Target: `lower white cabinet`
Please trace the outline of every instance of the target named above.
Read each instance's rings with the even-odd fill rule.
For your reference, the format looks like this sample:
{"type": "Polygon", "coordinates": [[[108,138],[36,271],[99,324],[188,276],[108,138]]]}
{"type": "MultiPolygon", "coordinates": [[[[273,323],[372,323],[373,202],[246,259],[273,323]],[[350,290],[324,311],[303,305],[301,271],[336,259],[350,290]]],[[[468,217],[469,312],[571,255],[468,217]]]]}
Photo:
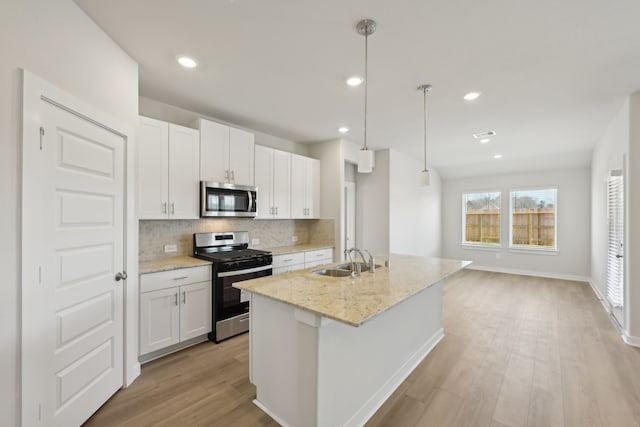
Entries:
{"type": "Polygon", "coordinates": [[[212,331],[211,288],[211,266],[203,266],[142,275],[141,279],[140,310],[140,355],[144,355],[187,340],[207,334],[212,331]]]}
{"type": "Polygon", "coordinates": [[[273,275],[281,274],[293,271],[305,269],[333,262],[333,248],[325,248],[323,249],[311,250],[296,252],[273,256],[273,275]]]}

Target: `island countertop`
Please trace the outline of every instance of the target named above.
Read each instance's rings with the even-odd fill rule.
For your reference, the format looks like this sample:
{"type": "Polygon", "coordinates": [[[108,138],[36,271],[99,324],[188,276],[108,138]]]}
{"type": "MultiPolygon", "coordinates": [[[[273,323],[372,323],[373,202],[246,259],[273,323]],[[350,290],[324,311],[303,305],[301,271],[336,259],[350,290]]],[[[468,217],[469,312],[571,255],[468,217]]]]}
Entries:
{"type": "MultiPolygon", "coordinates": [[[[235,283],[233,287],[270,298],[354,326],[359,326],[370,319],[471,264],[471,262],[451,259],[433,258],[391,254],[388,258],[390,267],[378,267],[374,273],[364,272],[358,277],[328,277],[312,273],[317,267],[274,276],[270,276],[235,283]]],[[[381,259],[376,259],[376,263],[382,264],[381,259]]]]}

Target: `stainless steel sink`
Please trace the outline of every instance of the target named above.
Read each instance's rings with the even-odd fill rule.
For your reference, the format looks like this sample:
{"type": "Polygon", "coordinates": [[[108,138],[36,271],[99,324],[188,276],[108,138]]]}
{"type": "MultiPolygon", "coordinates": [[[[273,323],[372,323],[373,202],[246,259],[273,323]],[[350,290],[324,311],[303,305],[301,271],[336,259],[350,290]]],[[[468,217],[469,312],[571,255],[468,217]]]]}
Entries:
{"type": "MultiPolygon", "coordinates": [[[[344,263],[338,265],[334,267],[333,268],[351,271],[352,267],[351,263],[344,263]]],[[[357,262],[354,264],[360,265],[361,269],[361,272],[364,272],[369,271],[368,264],[361,262],[357,262]]],[[[376,269],[381,267],[381,265],[376,264],[375,267],[376,269]]]]}
{"type": "Polygon", "coordinates": [[[349,270],[334,268],[326,268],[328,269],[323,269],[311,271],[315,274],[322,275],[330,277],[346,277],[351,275],[351,271],[349,270]]]}

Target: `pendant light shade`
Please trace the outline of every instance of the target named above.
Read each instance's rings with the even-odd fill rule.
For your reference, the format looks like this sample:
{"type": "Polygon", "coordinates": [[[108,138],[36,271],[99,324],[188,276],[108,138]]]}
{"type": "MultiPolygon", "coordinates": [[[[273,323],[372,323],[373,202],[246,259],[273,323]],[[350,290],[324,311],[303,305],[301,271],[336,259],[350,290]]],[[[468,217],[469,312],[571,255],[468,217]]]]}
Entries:
{"type": "Polygon", "coordinates": [[[370,150],[364,148],[359,151],[358,156],[358,167],[357,169],[358,173],[370,173],[373,171],[374,163],[374,152],[370,150]]]}
{"type": "Polygon", "coordinates": [[[425,84],[418,87],[417,89],[423,92],[423,99],[424,121],[424,168],[421,173],[421,186],[430,186],[430,175],[429,171],[427,167],[427,111],[426,96],[428,92],[432,89],[432,85],[428,84],[425,84]]]}
{"type": "Polygon", "coordinates": [[[374,163],[374,152],[367,148],[367,105],[368,83],[368,36],[374,33],[376,29],[376,22],[370,19],[364,19],[359,22],[356,27],[358,34],[365,36],[365,62],[364,85],[364,137],[363,146],[358,155],[358,173],[370,173],[373,171],[374,163]]]}

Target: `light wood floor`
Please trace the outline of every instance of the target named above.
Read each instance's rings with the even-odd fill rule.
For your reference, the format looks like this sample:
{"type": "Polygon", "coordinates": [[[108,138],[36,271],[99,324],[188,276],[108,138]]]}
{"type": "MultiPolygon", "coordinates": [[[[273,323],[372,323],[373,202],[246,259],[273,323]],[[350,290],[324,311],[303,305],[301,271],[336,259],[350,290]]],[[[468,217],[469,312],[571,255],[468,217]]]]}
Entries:
{"type": "MultiPolygon", "coordinates": [[[[446,336],[370,420],[366,426],[493,426],[604,426],[626,427],[640,425],[640,349],[628,346],[623,343],[588,284],[584,283],[465,270],[446,281],[443,321],[446,336]]],[[[119,392],[87,422],[88,426],[260,426],[278,425],[251,403],[256,389],[248,382],[248,336],[244,335],[218,345],[204,343],[143,366],[141,375],[132,386],[119,392]]]]}

